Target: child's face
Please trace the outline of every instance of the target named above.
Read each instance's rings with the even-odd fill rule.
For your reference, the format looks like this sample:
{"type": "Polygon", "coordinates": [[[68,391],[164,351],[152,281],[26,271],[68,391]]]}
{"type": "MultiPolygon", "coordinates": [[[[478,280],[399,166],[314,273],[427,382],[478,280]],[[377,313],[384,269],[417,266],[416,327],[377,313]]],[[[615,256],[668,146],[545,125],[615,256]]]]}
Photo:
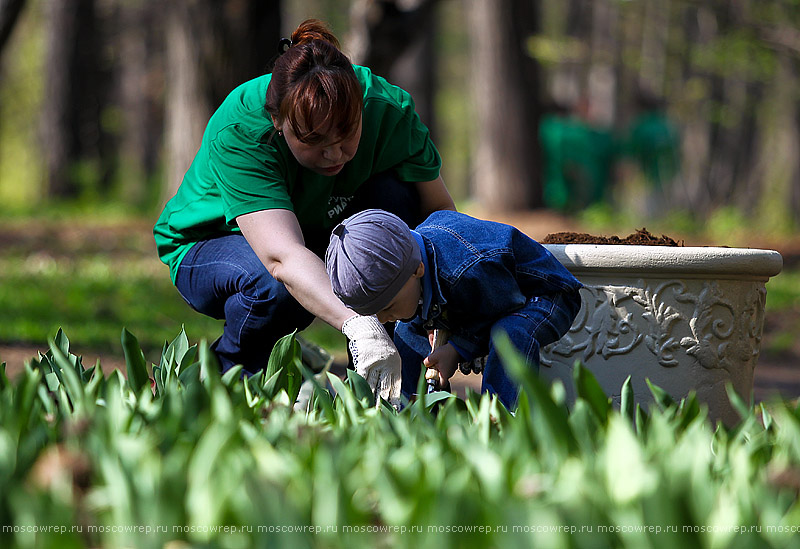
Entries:
{"type": "Polygon", "coordinates": [[[343,137],[335,134],[326,134],[321,142],[312,144],[301,142],[292,130],[291,124],[285,123],[278,128],[283,131],[288,147],[300,165],[321,175],[332,176],[337,174],[343,169],[344,165],[354,157],[357,151],[361,135],[361,120],[352,135],[343,137]]]}
{"type": "Polygon", "coordinates": [[[399,320],[406,321],[411,319],[416,315],[422,293],[421,284],[421,278],[424,273],[424,265],[420,262],[419,266],[393,299],[386,307],[377,313],[377,318],[381,323],[394,322],[399,320]]]}

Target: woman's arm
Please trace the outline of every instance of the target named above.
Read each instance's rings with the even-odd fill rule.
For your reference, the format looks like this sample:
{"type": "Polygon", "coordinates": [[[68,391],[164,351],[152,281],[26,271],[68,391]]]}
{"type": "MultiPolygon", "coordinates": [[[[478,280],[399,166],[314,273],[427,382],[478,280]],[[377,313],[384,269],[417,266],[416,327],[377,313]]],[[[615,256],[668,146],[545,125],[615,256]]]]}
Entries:
{"type": "Polygon", "coordinates": [[[323,261],[306,247],[298,221],[293,212],[283,209],[273,209],[249,213],[236,218],[243,235],[274,278],[285,285],[290,294],[308,311],[340,331],[344,322],[356,313],[349,309],[333,294],[323,261]]]}
{"type": "Polygon", "coordinates": [[[457,211],[454,202],[447,189],[441,176],[436,179],[431,181],[416,183],[420,197],[420,207],[423,214],[426,217],[435,211],[442,210],[450,210],[457,211]]]}
{"type": "Polygon", "coordinates": [[[364,378],[376,394],[397,407],[400,401],[401,373],[401,360],[391,338],[375,316],[362,316],[347,308],[334,294],[323,261],[312,252],[306,248],[299,224],[293,212],[283,209],[273,209],[250,213],[237,217],[237,222],[249,244],[275,279],[284,284],[288,291],[306,310],[344,333],[348,340],[348,345],[356,372],[364,378]]]}

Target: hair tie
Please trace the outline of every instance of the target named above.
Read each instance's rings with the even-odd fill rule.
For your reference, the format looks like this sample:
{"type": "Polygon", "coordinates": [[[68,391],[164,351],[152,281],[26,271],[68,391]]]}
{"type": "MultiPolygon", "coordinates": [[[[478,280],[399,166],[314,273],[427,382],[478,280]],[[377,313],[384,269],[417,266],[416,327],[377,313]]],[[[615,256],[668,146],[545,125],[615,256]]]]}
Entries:
{"type": "Polygon", "coordinates": [[[282,55],[284,53],[293,46],[292,40],[288,38],[281,38],[278,45],[278,53],[282,55]]]}

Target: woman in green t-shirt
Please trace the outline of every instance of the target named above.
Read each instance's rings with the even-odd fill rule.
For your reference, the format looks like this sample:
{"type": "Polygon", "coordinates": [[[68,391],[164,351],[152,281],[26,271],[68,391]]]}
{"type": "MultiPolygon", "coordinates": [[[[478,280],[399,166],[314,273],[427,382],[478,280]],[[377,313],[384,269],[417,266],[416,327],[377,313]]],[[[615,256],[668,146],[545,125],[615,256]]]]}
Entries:
{"type": "Polygon", "coordinates": [[[281,45],[283,50],[270,73],[236,87],[210,119],[199,150],[175,196],[168,202],[153,230],[160,258],[169,266],[172,279],[185,300],[197,311],[226,321],[222,336],[211,345],[224,370],[241,363],[248,374],[264,368],[275,341],[292,330],[306,328],[316,316],[346,334],[356,370],[384,397],[393,400],[399,395],[400,360],[390,338],[376,318],[357,315],[333,295],[322,259],[331,228],[347,216],[366,208],[381,208],[397,214],[412,227],[433,211],[456,208],[440,176],[441,160],[426,127],[420,122],[409,94],[363,67],[352,65],[327,27],[317,20],[304,21],[281,45]]]}

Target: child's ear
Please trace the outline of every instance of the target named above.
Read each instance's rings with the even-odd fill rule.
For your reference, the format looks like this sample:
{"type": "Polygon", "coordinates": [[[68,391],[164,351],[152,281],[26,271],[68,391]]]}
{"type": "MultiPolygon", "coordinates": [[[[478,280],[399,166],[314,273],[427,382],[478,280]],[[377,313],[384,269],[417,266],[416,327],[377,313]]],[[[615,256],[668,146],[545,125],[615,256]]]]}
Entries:
{"type": "Polygon", "coordinates": [[[423,262],[420,262],[415,272],[414,271],[414,276],[418,278],[422,277],[425,271],[424,265],[423,262]]]}

